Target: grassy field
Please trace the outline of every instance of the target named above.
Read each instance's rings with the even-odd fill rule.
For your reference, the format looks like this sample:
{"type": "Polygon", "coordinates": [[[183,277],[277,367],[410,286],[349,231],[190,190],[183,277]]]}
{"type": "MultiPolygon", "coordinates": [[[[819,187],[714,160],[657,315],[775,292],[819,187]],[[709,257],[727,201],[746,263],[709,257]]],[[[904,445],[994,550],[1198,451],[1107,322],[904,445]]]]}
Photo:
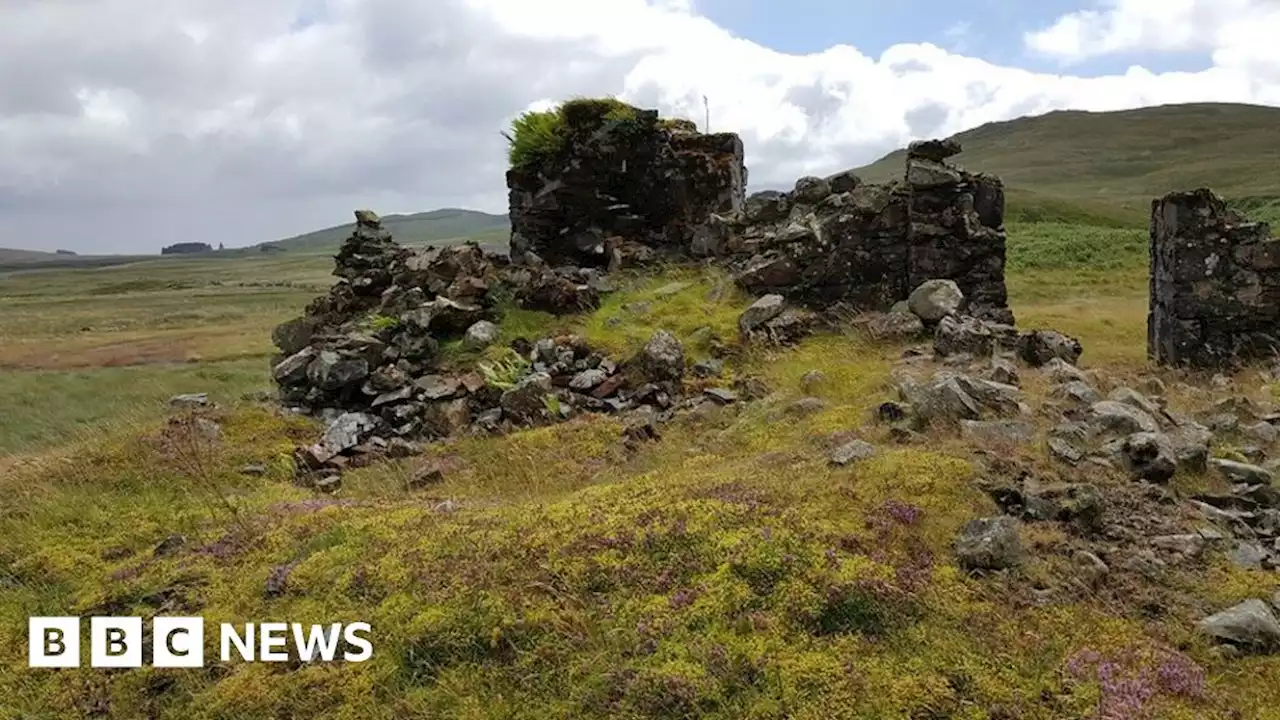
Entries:
{"type": "MultiPolygon", "coordinates": [[[[418,459],[348,472],[339,498],[318,498],[291,483],[290,450],[315,436],[316,426],[244,397],[268,386],[269,330],[330,284],[325,255],[257,259],[159,261],[126,267],[10,275],[0,283],[0,506],[0,668],[0,718],[560,718],[1080,718],[1097,707],[1103,686],[1064,674],[1069,659],[1090,650],[1115,658],[1124,672],[1197,663],[1209,674],[1202,694],[1157,693],[1152,701],[1160,718],[1274,718],[1280,703],[1280,668],[1274,659],[1223,661],[1189,630],[1197,612],[1271,591],[1272,576],[1232,568],[1218,559],[1200,574],[1175,577],[1181,591],[1157,618],[1108,596],[1067,593],[1050,605],[1032,600],[1069,574],[1054,554],[1072,541],[1052,523],[1027,529],[1038,558],[1007,584],[966,578],[948,562],[950,540],[962,522],[995,507],[973,484],[973,450],[953,439],[901,448],[864,422],[870,408],[887,397],[897,347],[872,344],[854,333],[814,337],[793,350],[752,353],[733,372],[758,375],[775,391],[767,400],[664,429],[663,439],[636,452],[624,451],[615,419],[594,417],[499,438],[465,439],[430,449],[451,468],[442,484],[414,492],[405,485],[418,459]],[[198,670],[41,671],[23,669],[27,615],[200,614],[211,624],[275,618],[309,622],[371,622],[375,657],[362,665],[235,664],[198,670]],[[222,438],[212,443],[165,422],[169,394],[202,391],[219,403],[222,438]],[[848,469],[827,466],[832,438],[853,433],[886,448],[876,459],[848,469]],[[809,392],[827,403],[814,415],[778,420],[784,407],[809,392]],[[186,542],[173,554],[155,555],[156,544],[177,533],[186,542]],[[800,378],[816,369],[827,377],[818,389],[802,390],[800,378]],[[282,593],[264,594],[268,577],[286,578],[282,593]],[[252,461],[268,469],[262,478],[239,474],[252,461]]],[[[1054,327],[1079,337],[1086,348],[1082,363],[1127,378],[1145,373],[1146,239],[1142,230],[1057,223],[1010,224],[1009,287],[1019,325],[1054,327]]],[[[592,315],[556,321],[537,314],[513,314],[502,323],[508,336],[563,328],[621,355],[663,326],[688,339],[704,325],[730,340],[746,299],[714,272],[635,277],[592,315]],[[678,292],[656,292],[673,281],[686,283],[678,292]]]]}
{"type": "Polygon", "coordinates": [[[0,408],[0,455],[52,446],[108,427],[124,418],[154,418],[166,399],[176,393],[210,391],[228,401],[257,389],[269,389],[270,331],[277,323],[299,313],[308,301],[331,285],[332,258],[323,254],[283,256],[151,260],[113,267],[16,272],[0,277],[0,408]]]}

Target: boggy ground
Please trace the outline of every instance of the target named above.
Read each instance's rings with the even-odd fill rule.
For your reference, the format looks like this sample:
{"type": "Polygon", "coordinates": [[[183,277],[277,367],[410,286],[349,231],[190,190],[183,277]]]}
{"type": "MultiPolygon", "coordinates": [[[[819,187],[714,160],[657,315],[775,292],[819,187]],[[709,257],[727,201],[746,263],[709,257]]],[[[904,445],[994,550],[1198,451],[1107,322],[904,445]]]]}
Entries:
{"type": "MultiPolygon", "coordinates": [[[[250,384],[209,387],[221,407],[209,414],[222,428],[215,440],[182,413],[163,418],[163,386],[151,412],[96,430],[72,445],[18,444],[0,483],[0,717],[671,718],[1080,718],[1118,707],[1160,718],[1280,717],[1280,659],[1264,657],[1223,658],[1193,628],[1203,614],[1276,590],[1275,573],[1238,569],[1214,552],[1153,579],[1117,570],[1095,587],[1076,584],[1069,560],[1081,541],[1074,525],[1046,521],[1023,526],[1030,559],[1018,570],[971,577],[957,569],[950,544],[966,520],[1000,512],[979,481],[1022,470],[1055,473],[1040,444],[982,447],[943,431],[900,444],[871,419],[873,407],[892,396],[892,375],[903,347],[872,342],[852,329],[807,339],[794,349],[749,349],[725,376],[757,375],[772,389],[768,397],[664,425],[660,440],[627,446],[617,420],[599,415],[497,438],[467,438],[431,448],[428,455],[348,472],[337,497],[319,497],[292,484],[291,450],[316,438],[317,426],[240,395],[250,384]],[[204,670],[26,670],[26,617],[36,614],[203,614],[207,621],[371,622],[375,657],[365,664],[218,664],[215,658],[204,670]],[[842,467],[829,464],[830,448],[855,436],[875,444],[877,456],[842,467]],[[414,491],[407,486],[416,466],[444,458],[444,482],[414,491]],[[824,402],[807,414],[788,409],[808,395],[824,402]]],[[[1171,389],[1170,404],[1203,404],[1210,399],[1176,389],[1183,377],[1144,367],[1145,298],[1140,231],[1090,245],[1092,229],[1044,228],[1028,239],[1049,250],[1019,256],[1011,227],[1011,292],[1020,327],[1052,326],[1083,340],[1082,368],[1102,370],[1115,385],[1160,375],[1171,389]],[[1057,237],[1079,240],[1099,253],[1063,261],[1057,237]]],[[[715,273],[637,277],[590,316],[562,320],[516,312],[503,323],[511,336],[572,329],[619,355],[663,326],[687,341],[703,325],[731,340],[737,315],[750,299],[726,292],[715,273]]],[[[1122,471],[1089,471],[1120,517],[1142,500],[1122,471]]],[[[1234,393],[1263,398],[1270,388],[1252,368],[1236,375],[1234,393]]],[[[1027,401],[1038,407],[1049,385],[1024,368],[1027,401]]],[[[1174,488],[1212,485],[1213,477],[1179,477],[1174,488]]]]}

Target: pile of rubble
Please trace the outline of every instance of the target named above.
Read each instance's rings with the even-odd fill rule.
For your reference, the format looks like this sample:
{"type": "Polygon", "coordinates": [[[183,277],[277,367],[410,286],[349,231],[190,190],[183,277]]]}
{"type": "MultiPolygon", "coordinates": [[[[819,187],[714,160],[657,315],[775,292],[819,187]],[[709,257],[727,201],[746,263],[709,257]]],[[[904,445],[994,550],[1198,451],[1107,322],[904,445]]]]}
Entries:
{"type": "MultiPolygon", "coordinates": [[[[1202,563],[1215,552],[1243,570],[1280,570],[1280,490],[1273,479],[1280,460],[1267,460],[1280,436],[1280,411],[1242,396],[1223,398],[1199,413],[1175,413],[1163,399],[1167,391],[1160,379],[1149,378],[1137,389],[1118,385],[1101,392],[1105,378],[1075,366],[1083,350],[1076,340],[1052,331],[1019,332],[1010,326],[956,313],[961,304],[958,290],[942,281],[924,284],[898,314],[915,322],[899,321],[893,327],[916,328],[905,337],[918,337],[932,326],[933,346],[906,350],[895,375],[897,398],[879,406],[875,415],[899,442],[926,441],[922,434],[951,430],[970,441],[994,476],[978,480],[1002,511],[1001,515],[974,519],[960,530],[953,547],[960,567],[973,572],[997,572],[1023,565],[1028,553],[1019,536],[1022,523],[1059,522],[1073,527],[1076,591],[1096,591],[1107,574],[1119,572],[1157,579],[1167,570],[1202,563]],[[1174,477],[1207,475],[1223,490],[1183,495],[1169,487],[1174,477]],[[1059,471],[1021,463],[1012,449],[1041,444],[1059,471]],[[1035,404],[1022,390],[1024,373],[1039,373],[1051,386],[1046,399],[1035,404]],[[1134,482],[1106,486],[1087,480],[1101,472],[1120,473],[1134,482]],[[1213,457],[1211,448],[1225,439],[1238,449],[1240,460],[1213,457]]],[[[1267,599],[1253,599],[1205,617],[1199,628],[1223,644],[1226,652],[1280,652],[1280,625],[1267,599]]],[[[848,464],[852,445],[835,448],[831,463],[848,464]]],[[[875,451],[869,444],[855,440],[866,448],[852,447],[864,457],[875,451]]]]}
{"type": "MultiPolygon", "coordinates": [[[[323,485],[346,468],[417,451],[416,442],[472,433],[496,433],[563,420],[582,412],[625,413],[652,411],[658,421],[701,402],[728,403],[737,399],[730,389],[683,399],[680,385],[687,369],[684,349],[677,337],[659,330],[635,356],[618,361],[588,346],[581,337],[514,338],[506,347],[499,347],[498,298],[511,298],[526,308],[566,313],[598,306],[600,294],[611,289],[605,276],[596,269],[511,264],[472,245],[414,250],[397,245],[372,212],[358,211],[356,229],[337,255],[335,273],[340,279],[327,294],[309,304],[306,315],[279,325],[272,336],[281,353],[272,371],[283,401],[297,410],[324,419],[329,425],[319,443],[299,449],[295,457],[302,473],[323,485]],[[441,345],[452,341],[490,359],[461,370],[444,361],[441,345]]],[[[791,337],[810,325],[811,314],[779,308],[744,317],[744,332],[765,331],[791,337]]],[[[717,365],[702,364],[692,369],[705,377],[718,375],[717,365]]]]}

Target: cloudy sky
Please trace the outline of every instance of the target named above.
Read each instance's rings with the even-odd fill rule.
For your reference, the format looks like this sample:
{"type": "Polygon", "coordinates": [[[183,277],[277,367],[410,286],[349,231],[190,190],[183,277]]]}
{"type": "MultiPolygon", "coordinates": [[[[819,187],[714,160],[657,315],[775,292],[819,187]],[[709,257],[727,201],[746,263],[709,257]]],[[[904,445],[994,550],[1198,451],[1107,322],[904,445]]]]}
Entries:
{"type": "Polygon", "coordinates": [[[97,252],[152,252],[175,240],[246,245],[347,221],[356,206],[391,214],[453,205],[504,213],[505,126],[528,107],[576,95],[608,94],[703,122],[702,95],[709,97],[712,130],[737,130],[746,143],[753,190],[790,184],[798,175],[827,173],[868,162],[914,138],[950,134],[982,123],[1065,108],[1103,110],[1187,101],[1230,101],[1280,105],[1280,0],[574,0],[2,0],[0,33],[0,246],[97,252]]]}

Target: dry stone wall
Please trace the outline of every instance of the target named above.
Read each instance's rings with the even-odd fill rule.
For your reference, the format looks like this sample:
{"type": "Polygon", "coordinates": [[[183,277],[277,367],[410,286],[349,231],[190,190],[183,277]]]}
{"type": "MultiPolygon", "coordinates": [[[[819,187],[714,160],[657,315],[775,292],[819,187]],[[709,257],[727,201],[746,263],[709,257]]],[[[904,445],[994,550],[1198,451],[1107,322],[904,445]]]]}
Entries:
{"type": "Polygon", "coordinates": [[[884,309],[903,299],[928,279],[953,279],[964,293],[967,314],[1002,323],[1013,323],[1004,281],[1005,247],[1003,186],[997,177],[967,172],[946,160],[962,150],[957,142],[933,140],[914,143],[909,147],[904,180],[890,185],[865,184],[849,171],[828,178],[802,177],[791,193],[761,192],[747,198],[741,222],[728,249],[747,257],[738,275],[739,283],[751,293],[776,292],[813,307],[841,302],[868,309],[884,309]]]}
{"type": "Polygon", "coordinates": [[[1280,239],[1272,238],[1267,223],[1249,222],[1228,208],[1223,199],[1205,187],[1191,191],[1170,193],[1152,201],[1150,228],[1150,288],[1148,326],[1148,355],[1159,364],[1221,369],[1252,360],[1273,358],[1280,349],[1280,239]]]}

